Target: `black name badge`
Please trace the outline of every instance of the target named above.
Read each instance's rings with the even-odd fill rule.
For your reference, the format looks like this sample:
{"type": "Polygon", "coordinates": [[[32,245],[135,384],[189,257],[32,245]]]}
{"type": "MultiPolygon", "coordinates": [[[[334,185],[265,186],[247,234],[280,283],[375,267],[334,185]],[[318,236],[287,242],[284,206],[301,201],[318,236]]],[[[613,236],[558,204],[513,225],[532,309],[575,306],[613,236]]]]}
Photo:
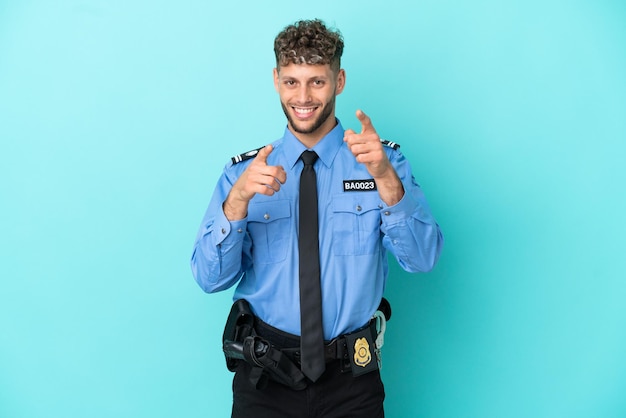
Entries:
{"type": "Polygon", "coordinates": [[[376,184],[373,179],[366,179],[364,180],[343,180],[343,186],[344,192],[361,191],[373,191],[377,190],[376,184]]]}

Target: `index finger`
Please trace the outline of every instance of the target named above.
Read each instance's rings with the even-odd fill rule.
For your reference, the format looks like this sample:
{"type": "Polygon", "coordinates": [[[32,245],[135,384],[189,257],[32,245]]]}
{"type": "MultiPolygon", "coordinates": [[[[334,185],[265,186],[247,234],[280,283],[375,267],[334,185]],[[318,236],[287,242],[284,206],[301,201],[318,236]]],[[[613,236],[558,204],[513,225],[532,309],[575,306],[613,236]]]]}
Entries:
{"type": "Polygon", "coordinates": [[[361,123],[361,129],[362,127],[361,133],[376,133],[375,129],[372,124],[371,119],[360,109],[356,111],[356,115],[359,120],[361,123]]]}

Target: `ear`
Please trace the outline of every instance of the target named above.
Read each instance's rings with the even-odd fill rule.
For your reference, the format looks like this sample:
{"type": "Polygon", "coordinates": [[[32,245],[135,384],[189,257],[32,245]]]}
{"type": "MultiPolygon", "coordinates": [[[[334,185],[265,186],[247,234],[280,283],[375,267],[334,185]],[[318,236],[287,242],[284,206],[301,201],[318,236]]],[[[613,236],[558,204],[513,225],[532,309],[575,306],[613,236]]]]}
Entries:
{"type": "Polygon", "coordinates": [[[342,92],[345,86],[346,80],[346,76],[345,71],[344,69],[340,69],[337,74],[336,79],[336,83],[335,94],[338,95],[342,92]]]}
{"type": "Polygon", "coordinates": [[[276,91],[279,92],[279,75],[278,70],[277,68],[273,68],[273,72],[274,86],[276,91]]]}

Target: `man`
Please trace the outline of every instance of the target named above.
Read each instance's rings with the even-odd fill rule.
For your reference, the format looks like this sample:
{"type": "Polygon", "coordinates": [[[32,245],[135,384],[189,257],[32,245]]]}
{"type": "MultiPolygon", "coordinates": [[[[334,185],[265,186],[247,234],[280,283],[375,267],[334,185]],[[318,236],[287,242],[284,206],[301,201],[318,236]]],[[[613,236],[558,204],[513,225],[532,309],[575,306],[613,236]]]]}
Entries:
{"type": "Polygon", "coordinates": [[[377,329],[370,324],[382,298],[388,270],[386,253],[390,252],[407,272],[431,271],[439,256],[443,239],[420,188],[413,178],[409,164],[394,144],[380,139],[369,117],[358,109],[356,115],[361,124],[361,133],[344,129],[335,116],[335,99],[345,88],[346,72],[339,66],[344,44],[340,32],[328,29],[320,20],[300,21],[285,28],[275,39],[276,67],[272,75],[288,123],[282,138],[262,148],[233,158],[220,178],[198,233],[191,262],[196,281],[207,292],[217,292],[237,285],[233,299],[246,302],[244,311],[230,314],[229,323],[245,317],[249,307],[253,321],[242,339],[241,330],[225,332],[225,351],[236,371],[233,384],[233,417],[383,417],[384,390],[375,358],[377,329]]]}

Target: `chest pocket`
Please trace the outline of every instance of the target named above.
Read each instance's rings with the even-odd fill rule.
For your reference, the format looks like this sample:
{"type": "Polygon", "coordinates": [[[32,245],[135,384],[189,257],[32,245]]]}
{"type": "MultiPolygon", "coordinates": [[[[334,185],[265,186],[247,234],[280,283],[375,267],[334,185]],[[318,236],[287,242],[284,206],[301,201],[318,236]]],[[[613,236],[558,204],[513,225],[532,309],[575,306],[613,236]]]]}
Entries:
{"type": "Polygon", "coordinates": [[[334,195],[332,203],[333,219],[333,254],[338,255],[365,255],[378,253],[381,244],[380,217],[380,201],[377,193],[355,193],[334,195]]]}
{"type": "Polygon", "coordinates": [[[273,200],[265,202],[251,202],[248,211],[248,231],[252,240],[252,252],[254,263],[267,264],[280,262],[285,260],[289,244],[290,237],[293,233],[292,229],[291,214],[291,202],[288,200],[273,200]]]}

